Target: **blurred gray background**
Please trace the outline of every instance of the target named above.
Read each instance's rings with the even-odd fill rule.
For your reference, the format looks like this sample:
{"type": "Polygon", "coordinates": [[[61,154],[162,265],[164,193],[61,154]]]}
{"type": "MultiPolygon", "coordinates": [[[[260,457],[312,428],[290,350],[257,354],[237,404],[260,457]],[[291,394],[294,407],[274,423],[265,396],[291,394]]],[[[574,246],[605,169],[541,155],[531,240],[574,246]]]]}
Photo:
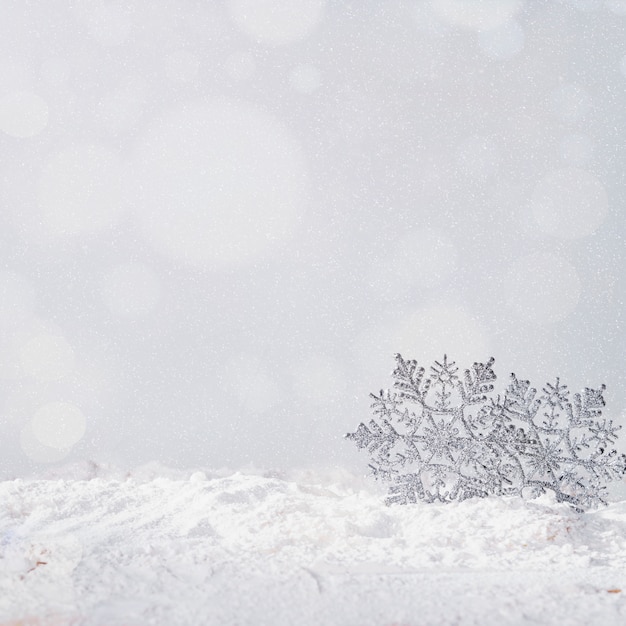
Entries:
{"type": "Polygon", "coordinates": [[[224,0],[112,0],[0,1],[0,478],[10,478],[84,459],[130,467],[154,460],[175,467],[290,467],[340,464],[360,469],[366,460],[341,437],[369,415],[368,393],[390,385],[394,351],[427,364],[445,352],[463,368],[494,355],[501,389],[512,371],[540,386],[558,376],[574,390],[606,383],[607,417],[626,422],[624,298],[626,214],[626,0],[224,0]]]}

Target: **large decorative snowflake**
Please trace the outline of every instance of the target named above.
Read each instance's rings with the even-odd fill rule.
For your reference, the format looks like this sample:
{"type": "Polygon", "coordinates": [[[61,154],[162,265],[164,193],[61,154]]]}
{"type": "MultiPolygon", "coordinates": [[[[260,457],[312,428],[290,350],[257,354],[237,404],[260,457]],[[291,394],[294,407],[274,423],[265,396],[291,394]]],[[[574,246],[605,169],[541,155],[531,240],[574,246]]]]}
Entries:
{"type": "Polygon", "coordinates": [[[460,376],[458,367],[446,358],[430,367],[430,374],[414,360],[405,360],[398,353],[394,373],[394,390],[372,394],[374,416],[367,425],[361,423],[355,432],[345,435],[371,454],[370,468],[375,477],[391,483],[387,503],[450,501],[490,495],[520,495],[532,497],[551,489],[559,501],[564,501],[581,510],[604,503],[605,483],[626,473],[626,456],[611,448],[621,427],[601,418],[604,386],[600,390],[587,389],[571,398],[566,386],[557,381],[546,385],[541,394],[512,374],[510,385],[502,396],[493,394],[495,376],[492,357],[486,364],[476,363],[460,376]]]}

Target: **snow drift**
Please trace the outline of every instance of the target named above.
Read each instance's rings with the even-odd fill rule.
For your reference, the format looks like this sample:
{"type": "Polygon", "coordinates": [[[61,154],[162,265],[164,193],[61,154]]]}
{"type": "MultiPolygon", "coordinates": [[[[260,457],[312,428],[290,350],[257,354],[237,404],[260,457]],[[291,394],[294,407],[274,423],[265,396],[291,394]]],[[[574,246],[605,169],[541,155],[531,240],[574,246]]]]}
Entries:
{"type": "Polygon", "coordinates": [[[0,482],[0,625],[11,624],[143,624],[326,624],[405,626],[423,624],[626,623],[626,499],[594,512],[579,514],[547,497],[528,502],[515,498],[484,498],[459,503],[385,507],[377,485],[341,470],[289,473],[174,472],[153,465],[127,474],[84,466],[44,479],[0,482]]]}

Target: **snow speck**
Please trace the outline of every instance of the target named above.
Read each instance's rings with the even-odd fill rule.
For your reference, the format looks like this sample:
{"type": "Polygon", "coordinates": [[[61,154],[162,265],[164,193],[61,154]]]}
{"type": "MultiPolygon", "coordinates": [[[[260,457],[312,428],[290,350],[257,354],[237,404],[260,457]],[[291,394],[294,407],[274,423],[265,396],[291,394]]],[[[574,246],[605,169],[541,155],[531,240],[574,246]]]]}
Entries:
{"type": "Polygon", "coordinates": [[[563,320],[575,310],[581,293],[581,283],[575,268],[564,257],[551,253],[533,253],[518,259],[509,269],[506,280],[505,289],[509,308],[517,318],[539,324],[552,323],[563,320]]]}
{"type": "Polygon", "coordinates": [[[321,86],[321,75],[319,69],[311,65],[303,64],[295,67],[290,74],[290,85],[297,91],[304,94],[310,94],[316,91],[321,86]]]}
{"type": "Polygon", "coordinates": [[[479,31],[491,30],[502,27],[518,13],[524,4],[522,0],[429,0],[434,12],[444,23],[465,29],[479,31]]]}
{"type": "Polygon", "coordinates": [[[504,60],[513,57],[524,49],[525,36],[523,30],[518,22],[514,20],[510,20],[500,27],[480,32],[478,38],[480,48],[483,53],[488,57],[495,60],[504,60]]]}
{"type": "Polygon", "coordinates": [[[289,0],[228,0],[228,9],[232,18],[240,30],[257,42],[273,46],[288,44],[304,39],[313,31],[323,16],[325,0],[300,0],[296,2],[289,0]]]}
{"type": "Polygon", "coordinates": [[[624,55],[621,60],[620,65],[621,72],[624,77],[626,78],[626,55],[624,55]]]}
{"type": "Polygon", "coordinates": [[[74,351],[66,339],[62,336],[45,333],[36,335],[28,339],[22,346],[20,352],[20,364],[24,374],[41,381],[49,381],[60,380],[73,371],[75,363],[74,351]]]}
{"type": "Polygon", "coordinates": [[[48,123],[49,113],[47,104],[41,97],[34,93],[19,91],[14,91],[0,97],[0,131],[17,138],[27,138],[36,136],[44,130],[48,123]]]}
{"type": "Polygon", "coordinates": [[[533,193],[531,203],[532,214],[538,226],[542,232],[565,239],[576,239],[590,235],[598,229],[605,219],[608,209],[608,198],[603,184],[593,173],[576,168],[565,168],[551,172],[539,182],[533,193]]]}
{"type": "Polygon", "coordinates": [[[96,145],[78,145],[66,149],[53,156],[45,166],[39,184],[39,206],[41,211],[42,225],[47,233],[54,236],[88,234],[104,229],[115,223],[121,208],[123,167],[120,159],[112,150],[96,145]]]}
{"type": "Polygon", "coordinates": [[[237,102],[197,103],[170,114],[149,132],[138,153],[136,168],[136,187],[139,193],[136,203],[141,226],[148,239],[163,253],[175,259],[197,266],[211,266],[238,263],[268,249],[291,235],[304,208],[307,182],[307,172],[299,146],[285,127],[274,117],[237,102]]]}
{"type": "Polygon", "coordinates": [[[50,402],[40,407],[32,418],[31,427],[33,434],[42,445],[59,450],[65,450],[70,448],[81,440],[86,430],[86,420],[81,410],[75,405],[65,402],[50,402]]]}
{"type": "Polygon", "coordinates": [[[112,313],[121,317],[130,318],[145,315],[153,310],[160,297],[160,282],[154,271],[149,267],[141,263],[130,262],[118,265],[110,270],[102,281],[101,293],[104,303],[112,313]]]}

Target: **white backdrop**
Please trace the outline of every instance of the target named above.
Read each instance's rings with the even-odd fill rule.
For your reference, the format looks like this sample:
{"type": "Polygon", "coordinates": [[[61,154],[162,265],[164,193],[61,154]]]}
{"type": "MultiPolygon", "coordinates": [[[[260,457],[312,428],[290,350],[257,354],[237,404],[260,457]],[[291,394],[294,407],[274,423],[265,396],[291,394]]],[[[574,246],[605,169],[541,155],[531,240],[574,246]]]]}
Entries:
{"type": "Polygon", "coordinates": [[[129,467],[153,460],[173,466],[287,467],[338,463],[360,468],[364,461],[341,436],[368,415],[368,393],[389,385],[394,351],[426,363],[446,353],[464,367],[493,355],[502,387],[511,371],[540,385],[558,376],[574,390],[606,383],[607,417],[626,423],[624,296],[626,213],[626,3],[622,0],[432,0],[428,1],[252,0],[100,0],[33,2],[2,0],[0,22],[0,478],[19,476],[56,464],[88,459],[129,467]]]}

